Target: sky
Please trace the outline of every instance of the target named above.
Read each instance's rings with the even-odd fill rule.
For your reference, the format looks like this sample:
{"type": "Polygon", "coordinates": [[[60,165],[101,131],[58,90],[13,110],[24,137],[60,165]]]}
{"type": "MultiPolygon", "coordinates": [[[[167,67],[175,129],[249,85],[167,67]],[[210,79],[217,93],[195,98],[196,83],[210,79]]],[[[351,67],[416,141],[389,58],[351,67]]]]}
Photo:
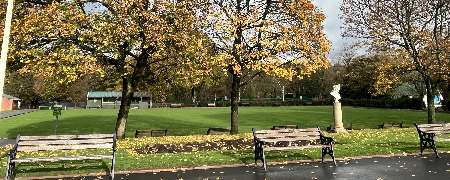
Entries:
{"type": "Polygon", "coordinates": [[[332,47],[329,56],[331,62],[336,62],[339,55],[341,51],[343,46],[349,43],[349,40],[341,37],[341,27],[343,23],[343,21],[339,19],[340,13],[340,9],[341,0],[313,0],[314,4],[326,15],[326,18],[324,23],[324,27],[327,37],[331,42],[332,43],[332,47]]]}

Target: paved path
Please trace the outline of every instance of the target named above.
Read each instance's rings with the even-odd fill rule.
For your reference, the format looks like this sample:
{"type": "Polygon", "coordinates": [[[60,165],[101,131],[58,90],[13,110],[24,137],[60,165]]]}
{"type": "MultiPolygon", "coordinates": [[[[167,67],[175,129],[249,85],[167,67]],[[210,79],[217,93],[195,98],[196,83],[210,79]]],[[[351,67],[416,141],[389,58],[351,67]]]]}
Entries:
{"type": "Polygon", "coordinates": [[[29,113],[37,110],[35,109],[24,109],[20,110],[14,110],[2,112],[0,112],[0,119],[8,118],[11,117],[24,114],[29,113]]]}
{"type": "Polygon", "coordinates": [[[14,139],[1,139],[0,137],[0,147],[5,146],[11,144],[15,144],[16,140],[14,139]]]}
{"type": "MultiPolygon", "coordinates": [[[[407,156],[384,158],[373,158],[344,161],[338,161],[338,167],[333,166],[330,162],[323,164],[316,162],[269,166],[268,172],[264,172],[261,168],[256,168],[252,166],[246,167],[225,168],[202,170],[197,170],[170,172],[157,172],[129,174],[116,174],[117,179],[148,180],[168,179],[166,180],[179,179],[188,180],[219,179],[230,180],[234,179],[241,180],[294,180],[309,179],[340,180],[400,180],[420,180],[424,179],[433,180],[450,180],[450,154],[441,154],[442,158],[438,159],[431,155],[427,155],[423,157],[415,156],[407,156]]],[[[106,179],[105,175],[104,177],[89,177],[67,178],[65,179],[97,179],[101,178],[106,179]]]]}

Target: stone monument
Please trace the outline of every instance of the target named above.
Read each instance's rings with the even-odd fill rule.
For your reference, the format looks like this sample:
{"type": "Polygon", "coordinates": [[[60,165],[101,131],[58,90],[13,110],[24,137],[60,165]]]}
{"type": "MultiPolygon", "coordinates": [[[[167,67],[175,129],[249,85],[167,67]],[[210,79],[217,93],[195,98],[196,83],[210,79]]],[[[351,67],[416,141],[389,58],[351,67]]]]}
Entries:
{"type": "Polygon", "coordinates": [[[335,98],[333,106],[334,125],[334,131],[339,133],[340,132],[346,132],[346,131],[343,125],[342,117],[342,113],[341,104],[339,101],[341,98],[340,94],[339,93],[340,88],[340,84],[333,86],[333,90],[329,93],[335,98]]]}

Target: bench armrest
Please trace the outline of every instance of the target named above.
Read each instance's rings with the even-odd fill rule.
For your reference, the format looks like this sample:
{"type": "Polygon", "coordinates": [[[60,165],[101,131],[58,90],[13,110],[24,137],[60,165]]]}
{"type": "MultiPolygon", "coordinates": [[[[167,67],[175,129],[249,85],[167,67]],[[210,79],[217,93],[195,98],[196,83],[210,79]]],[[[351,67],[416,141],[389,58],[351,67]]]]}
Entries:
{"type": "Polygon", "coordinates": [[[321,134],[320,137],[320,141],[321,145],[332,145],[334,141],[334,139],[330,137],[327,137],[321,134]]]}

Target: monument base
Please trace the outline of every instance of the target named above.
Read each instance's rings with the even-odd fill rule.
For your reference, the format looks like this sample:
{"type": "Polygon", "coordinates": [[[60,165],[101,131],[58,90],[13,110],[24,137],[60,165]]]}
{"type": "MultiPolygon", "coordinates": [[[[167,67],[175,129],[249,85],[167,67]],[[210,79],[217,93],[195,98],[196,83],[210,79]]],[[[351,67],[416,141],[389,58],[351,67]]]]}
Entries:
{"type": "Polygon", "coordinates": [[[342,119],[342,114],[341,103],[339,102],[334,102],[333,108],[334,124],[334,132],[341,133],[345,133],[347,132],[345,128],[344,127],[342,119]]]}

